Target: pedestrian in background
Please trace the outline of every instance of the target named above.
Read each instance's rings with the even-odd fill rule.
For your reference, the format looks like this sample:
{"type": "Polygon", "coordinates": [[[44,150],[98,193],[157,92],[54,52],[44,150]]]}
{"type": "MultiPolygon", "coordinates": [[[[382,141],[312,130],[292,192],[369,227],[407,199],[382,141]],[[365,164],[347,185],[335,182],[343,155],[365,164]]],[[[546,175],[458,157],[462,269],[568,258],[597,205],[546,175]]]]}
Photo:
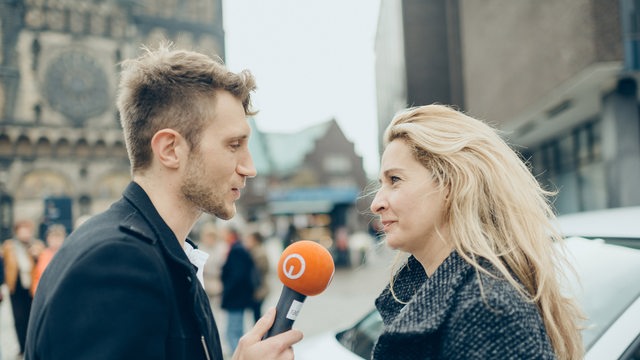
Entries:
{"type": "Polygon", "coordinates": [[[221,277],[223,288],[222,295],[221,308],[224,309],[227,315],[227,327],[226,334],[228,345],[232,353],[237,348],[239,339],[243,336],[244,331],[244,318],[245,310],[251,308],[253,304],[253,298],[254,288],[252,279],[252,275],[255,266],[250,254],[244,246],[237,230],[231,227],[227,227],[223,229],[224,237],[229,247],[228,255],[222,269],[221,277]]]}
{"type": "Polygon", "coordinates": [[[298,229],[295,224],[293,219],[290,219],[290,221],[282,241],[283,249],[284,249],[293,243],[299,240],[300,240],[300,235],[298,229]]]}
{"type": "Polygon", "coordinates": [[[559,282],[561,265],[567,264],[559,248],[563,241],[553,225],[554,216],[548,197],[554,194],[544,191],[519,157],[490,126],[449,107],[436,104],[409,109],[396,115],[384,134],[385,147],[380,168],[380,185],[370,209],[380,217],[388,246],[411,254],[376,301],[376,306],[382,316],[384,328],[373,350],[372,359],[582,359],[583,351],[580,330],[581,313],[574,299],[563,296],[559,282]]]}
{"type": "Polygon", "coordinates": [[[8,288],[17,339],[19,344],[20,356],[24,353],[28,324],[32,303],[32,277],[36,262],[40,254],[45,247],[44,243],[35,237],[36,227],[34,221],[23,219],[15,222],[14,227],[14,236],[4,241],[2,245],[2,254],[4,262],[5,282],[8,288]]]}
{"type": "Polygon", "coordinates": [[[252,309],[254,322],[258,321],[262,315],[262,306],[270,291],[269,285],[267,277],[270,269],[270,262],[264,243],[264,238],[260,232],[254,231],[247,235],[244,242],[251,255],[254,265],[254,270],[252,276],[252,285],[254,288],[252,309]]]}
{"type": "Polygon", "coordinates": [[[42,274],[55,254],[62,245],[67,235],[66,229],[63,225],[57,224],[51,224],[46,231],[46,236],[45,240],[46,244],[46,248],[41,252],[36,262],[32,276],[31,295],[35,295],[36,290],[42,274]]]}
{"type": "MultiPolygon", "coordinates": [[[[231,219],[236,213],[235,203],[239,198],[248,178],[257,175],[248,146],[251,129],[247,116],[252,115],[250,94],[255,88],[254,77],[247,71],[232,73],[219,60],[193,51],[175,50],[166,44],[156,49],[144,49],[141,57],[123,61],[117,103],[132,174],[132,181],[125,189],[122,197],[103,213],[93,215],[70,234],[43,274],[36,293],[27,338],[26,360],[147,359],[223,360],[220,338],[209,300],[199,276],[207,256],[186,237],[204,212],[222,219],[231,219]]],[[[302,338],[301,331],[293,330],[261,340],[273,323],[276,313],[272,309],[242,339],[234,355],[234,359],[293,359],[292,345],[302,338]]]]}
{"type": "Polygon", "coordinates": [[[204,223],[201,228],[199,234],[199,241],[198,248],[202,251],[206,252],[209,256],[203,270],[204,280],[204,287],[213,306],[220,307],[220,299],[222,292],[221,271],[228,252],[228,246],[219,234],[219,230],[214,222],[209,221],[204,223]]]}
{"type": "MultiPolygon", "coordinates": [[[[0,284],[4,284],[5,282],[4,260],[2,256],[0,256],[0,284]]],[[[4,295],[3,290],[4,289],[0,288],[0,302],[1,304],[4,300],[4,295]]],[[[2,355],[1,344],[0,345],[0,359],[3,359],[2,355]]]]}

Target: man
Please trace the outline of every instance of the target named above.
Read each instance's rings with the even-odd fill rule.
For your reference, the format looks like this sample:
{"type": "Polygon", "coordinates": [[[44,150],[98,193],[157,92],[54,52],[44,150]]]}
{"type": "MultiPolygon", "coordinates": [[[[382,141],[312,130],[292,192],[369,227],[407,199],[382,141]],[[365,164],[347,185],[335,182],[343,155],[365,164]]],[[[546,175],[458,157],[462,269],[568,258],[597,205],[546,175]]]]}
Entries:
{"type": "MultiPolygon", "coordinates": [[[[248,147],[250,131],[246,116],[251,114],[250,92],[255,89],[254,79],[248,71],[233,74],[221,64],[201,54],[162,47],[156,50],[146,50],[144,55],[123,64],[118,100],[118,105],[134,179],[123,193],[123,197],[104,213],[92,217],[69,236],[42,276],[34,302],[27,341],[26,359],[168,359],[223,359],[220,340],[207,295],[203,288],[197,267],[203,268],[202,256],[186,238],[203,211],[228,220],[236,214],[235,203],[245,185],[246,178],[256,176],[256,171],[248,147]]],[[[293,359],[292,345],[302,339],[302,333],[294,330],[260,341],[273,323],[275,312],[272,308],[240,341],[233,359],[293,359]]]]}

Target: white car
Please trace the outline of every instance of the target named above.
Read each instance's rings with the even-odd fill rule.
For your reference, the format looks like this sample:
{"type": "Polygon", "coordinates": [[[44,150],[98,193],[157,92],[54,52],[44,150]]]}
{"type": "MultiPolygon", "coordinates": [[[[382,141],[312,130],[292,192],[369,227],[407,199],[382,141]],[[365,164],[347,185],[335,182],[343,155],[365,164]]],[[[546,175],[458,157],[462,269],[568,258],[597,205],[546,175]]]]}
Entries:
{"type": "MultiPolygon", "coordinates": [[[[576,295],[588,319],[583,335],[583,339],[586,351],[585,360],[601,360],[616,359],[635,360],[640,359],[640,207],[631,207],[573,214],[559,217],[559,228],[567,237],[566,241],[568,253],[580,281],[573,280],[569,286],[576,295]]],[[[339,332],[327,332],[304,340],[295,346],[295,355],[298,360],[317,360],[321,359],[342,360],[369,358],[372,348],[382,329],[382,322],[379,313],[374,309],[352,326],[339,332]]]]}

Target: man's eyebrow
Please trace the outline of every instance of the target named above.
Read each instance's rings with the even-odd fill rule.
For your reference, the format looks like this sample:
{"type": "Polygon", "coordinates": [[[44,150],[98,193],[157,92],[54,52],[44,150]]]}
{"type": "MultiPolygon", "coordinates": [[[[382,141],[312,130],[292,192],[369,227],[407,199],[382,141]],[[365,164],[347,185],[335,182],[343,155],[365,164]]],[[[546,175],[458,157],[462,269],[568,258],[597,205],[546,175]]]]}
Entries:
{"type": "Polygon", "coordinates": [[[228,140],[230,141],[245,140],[249,138],[249,134],[241,134],[243,135],[231,136],[228,140]]]}

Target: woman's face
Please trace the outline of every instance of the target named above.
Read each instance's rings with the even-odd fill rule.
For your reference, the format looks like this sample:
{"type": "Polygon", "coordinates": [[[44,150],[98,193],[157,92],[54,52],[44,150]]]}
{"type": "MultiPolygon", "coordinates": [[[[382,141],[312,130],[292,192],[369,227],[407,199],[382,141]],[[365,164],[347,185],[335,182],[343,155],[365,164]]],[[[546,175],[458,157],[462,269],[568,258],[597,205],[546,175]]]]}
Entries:
{"type": "Polygon", "coordinates": [[[382,157],[380,172],[380,187],[371,205],[371,210],[380,217],[387,243],[392,248],[408,252],[418,257],[426,251],[434,251],[433,246],[439,246],[444,243],[437,238],[436,228],[442,230],[441,223],[445,200],[447,193],[438,187],[430,171],[415,159],[408,145],[402,139],[396,139],[387,145],[382,157]]]}

